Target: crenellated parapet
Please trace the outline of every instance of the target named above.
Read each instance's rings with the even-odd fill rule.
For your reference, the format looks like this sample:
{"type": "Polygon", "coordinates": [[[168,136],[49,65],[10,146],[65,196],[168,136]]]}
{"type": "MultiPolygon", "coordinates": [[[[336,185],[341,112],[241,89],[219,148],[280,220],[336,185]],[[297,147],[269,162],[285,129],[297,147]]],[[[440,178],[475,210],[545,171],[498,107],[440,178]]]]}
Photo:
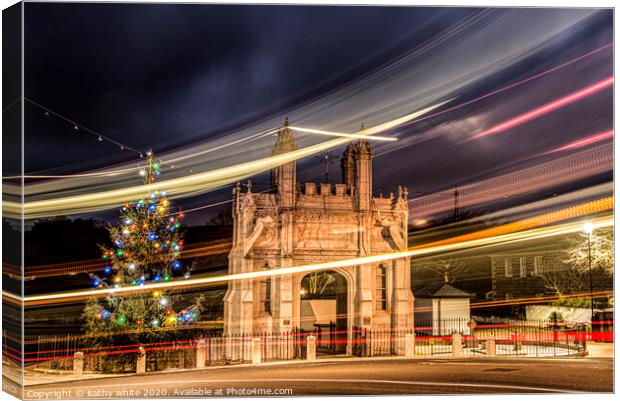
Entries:
{"type": "Polygon", "coordinates": [[[318,184],[314,183],[304,183],[300,188],[299,195],[304,196],[320,196],[324,197],[329,196],[343,197],[348,196],[352,196],[352,191],[344,184],[340,184],[322,183],[318,184]]]}
{"type": "Polygon", "coordinates": [[[399,211],[408,212],[408,189],[402,186],[398,186],[396,197],[394,192],[390,192],[387,198],[380,194],[379,197],[373,197],[373,204],[375,209],[384,210],[392,210],[399,211]]]}

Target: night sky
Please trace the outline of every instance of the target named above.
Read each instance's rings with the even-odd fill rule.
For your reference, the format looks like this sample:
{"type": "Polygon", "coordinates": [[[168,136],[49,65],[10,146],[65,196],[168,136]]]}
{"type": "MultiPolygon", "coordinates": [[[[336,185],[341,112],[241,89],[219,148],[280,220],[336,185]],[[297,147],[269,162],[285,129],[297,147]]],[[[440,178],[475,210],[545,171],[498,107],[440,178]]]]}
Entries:
{"type": "MultiPolygon", "coordinates": [[[[510,43],[512,30],[502,21],[509,21],[517,29],[536,31],[547,17],[534,20],[523,10],[492,10],[451,8],[250,6],[206,5],[150,5],[27,3],[25,7],[25,96],[88,127],[139,150],[153,148],[157,155],[211,141],[270,118],[281,118],[325,98],[336,89],[351,88],[371,77],[399,74],[398,63],[405,55],[414,74],[410,81],[446,89],[440,100],[449,101],[438,110],[447,109],[561,64],[613,42],[612,10],[586,10],[569,22],[557,17],[558,30],[540,43],[524,43],[531,47],[513,59],[505,58],[477,70],[466,70],[475,60],[495,51],[488,32],[505,32],[506,38],[494,34],[493,41],[510,43]],[[457,71],[468,82],[448,86],[457,71]],[[456,26],[457,36],[441,36],[456,26]],[[430,50],[417,53],[417,48],[432,43],[430,50]]],[[[374,187],[389,190],[402,183],[421,193],[440,191],[548,161],[566,153],[541,154],[570,143],[613,128],[612,92],[609,88],[515,128],[482,140],[463,142],[469,136],[613,75],[613,46],[562,69],[470,105],[383,134],[398,136],[398,142],[376,148],[374,187]]],[[[45,116],[42,111],[26,102],[26,174],[72,174],[134,160],[136,156],[89,135],[74,133],[66,122],[45,116]]],[[[369,93],[363,101],[358,100],[350,115],[329,117],[347,119],[360,115],[355,125],[379,115],[378,109],[364,115],[364,105],[385,103],[390,91],[369,93]]],[[[321,181],[322,168],[316,158],[299,162],[300,180],[321,181]]],[[[228,199],[229,189],[176,202],[187,207],[228,199]]],[[[566,188],[572,189],[611,179],[609,175],[590,177],[566,188]]],[[[550,26],[559,10],[541,9],[537,13],[550,15],[550,26]]],[[[329,127],[329,118],[323,117],[319,123],[329,127]]],[[[430,95],[420,89],[420,99],[430,95]]],[[[332,168],[337,176],[338,162],[332,168]]]]}

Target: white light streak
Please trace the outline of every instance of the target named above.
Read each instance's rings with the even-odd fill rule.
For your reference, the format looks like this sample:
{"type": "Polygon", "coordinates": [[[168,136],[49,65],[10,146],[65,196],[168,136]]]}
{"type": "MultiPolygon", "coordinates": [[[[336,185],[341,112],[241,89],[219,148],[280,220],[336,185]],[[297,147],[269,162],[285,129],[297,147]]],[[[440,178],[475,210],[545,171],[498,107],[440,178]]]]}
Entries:
{"type": "MultiPolygon", "coordinates": [[[[66,215],[103,210],[116,207],[128,200],[138,199],[153,191],[165,191],[174,198],[206,192],[268,170],[283,164],[312,155],[354,140],[354,138],[339,138],[303,148],[283,154],[229,166],[209,171],[158,182],[146,185],[142,184],[130,187],[106,191],[39,201],[33,201],[22,204],[10,201],[3,201],[3,211],[6,216],[18,218],[23,209],[24,219],[42,218],[61,214],[66,215]]],[[[378,125],[364,131],[369,136],[392,128],[425,114],[442,105],[443,102],[378,125]]]]}
{"type": "MultiPolygon", "coordinates": [[[[181,281],[173,281],[149,284],[140,287],[136,286],[113,289],[106,288],[74,291],[59,293],[35,295],[23,297],[4,291],[3,295],[18,301],[27,303],[54,300],[70,299],[79,297],[98,296],[104,296],[114,293],[130,293],[144,291],[152,291],[157,289],[182,288],[228,283],[233,281],[250,280],[265,277],[271,277],[356,266],[361,266],[391,260],[409,257],[417,257],[442,252],[448,252],[479,247],[519,242],[578,232],[583,230],[583,222],[576,221],[559,225],[539,228],[491,237],[471,240],[398,252],[370,256],[352,259],[332,261],[323,263],[256,271],[252,272],[189,279],[181,281]]],[[[590,222],[594,228],[613,226],[614,220],[612,215],[592,218],[590,222]]]]}
{"type": "Polygon", "coordinates": [[[398,138],[390,137],[370,136],[366,134],[345,133],[339,132],[320,130],[316,129],[306,128],[295,126],[288,127],[293,130],[307,133],[311,133],[330,136],[343,137],[361,139],[368,139],[380,141],[396,141],[398,138]]]}

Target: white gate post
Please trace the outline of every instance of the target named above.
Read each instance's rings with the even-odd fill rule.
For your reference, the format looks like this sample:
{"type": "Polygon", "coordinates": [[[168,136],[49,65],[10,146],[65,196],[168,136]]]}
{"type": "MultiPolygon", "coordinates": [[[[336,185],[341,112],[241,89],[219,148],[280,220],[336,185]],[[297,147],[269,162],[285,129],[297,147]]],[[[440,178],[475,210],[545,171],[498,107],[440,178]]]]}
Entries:
{"type": "Polygon", "coordinates": [[[204,368],[205,366],[206,352],[206,343],[204,339],[202,339],[197,342],[196,353],[196,367],[199,368],[204,368]]]}
{"type": "Polygon", "coordinates": [[[307,360],[316,360],[316,342],[317,338],[314,336],[308,336],[307,339],[307,360]]]}
{"type": "Polygon", "coordinates": [[[76,352],[74,353],[73,366],[73,375],[79,377],[81,377],[83,373],[84,363],[84,353],[82,352],[76,352]]]}
{"type": "Polygon", "coordinates": [[[486,355],[487,356],[496,356],[496,346],[495,339],[493,338],[489,338],[485,341],[486,355]]]}
{"type": "Polygon", "coordinates": [[[411,333],[407,333],[405,336],[405,357],[410,358],[414,357],[415,355],[415,335],[411,333]]]}
{"type": "Polygon", "coordinates": [[[462,354],[463,349],[462,344],[462,334],[457,332],[454,332],[452,336],[452,352],[453,356],[461,356],[462,354]]]}
{"type": "Polygon", "coordinates": [[[139,349],[137,362],[136,371],[137,374],[144,374],[146,371],[146,352],[142,346],[140,346],[139,349]]]}
{"type": "Polygon", "coordinates": [[[251,352],[252,364],[260,364],[261,362],[261,339],[259,338],[254,338],[252,341],[252,347],[251,352]]]}

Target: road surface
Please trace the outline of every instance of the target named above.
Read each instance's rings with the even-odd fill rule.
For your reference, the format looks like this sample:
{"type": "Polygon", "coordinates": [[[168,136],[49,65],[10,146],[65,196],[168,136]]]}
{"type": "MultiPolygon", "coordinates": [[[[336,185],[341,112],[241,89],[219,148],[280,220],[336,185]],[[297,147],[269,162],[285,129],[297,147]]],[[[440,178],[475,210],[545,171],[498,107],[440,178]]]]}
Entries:
{"type": "Polygon", "coordinates": [[[501,359],[383,360],[343,361],[261,366],[249,366],[152,374],[137,376],[85,380],[43,385],[27,386],[24,394],[27,399],[81,398],[186,397],[224,396],[305,395],[437,394],[488,393],[595,392],[613,392],[613,362],[611,358],[591,359],[545,359],[505,358],[501,359]]]}

